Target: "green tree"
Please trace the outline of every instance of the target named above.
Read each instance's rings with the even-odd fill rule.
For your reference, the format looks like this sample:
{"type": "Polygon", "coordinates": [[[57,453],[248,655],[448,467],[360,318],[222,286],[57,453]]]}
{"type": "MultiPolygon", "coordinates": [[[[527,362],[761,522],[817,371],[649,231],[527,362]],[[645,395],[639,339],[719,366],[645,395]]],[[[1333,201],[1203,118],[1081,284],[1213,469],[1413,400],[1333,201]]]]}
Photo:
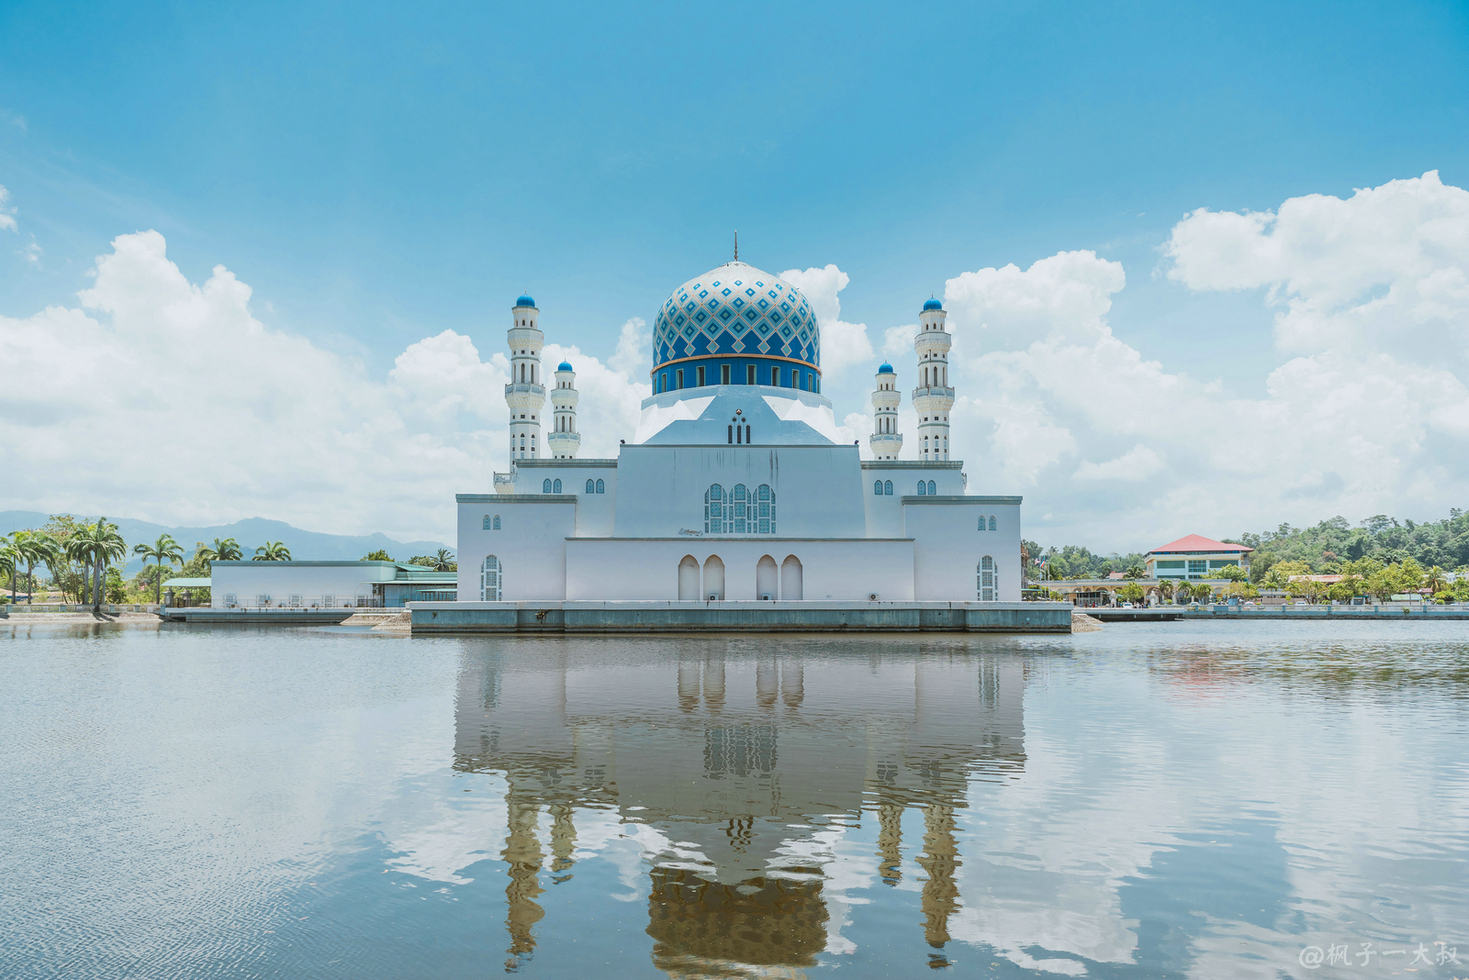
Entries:
{"type": "Polygon", "coordinates": [[[378,549],[369,553],[360,560],[365,561],[380,561],[393,562],[393,560],[384,549],[378,549]]]}
{"type": "Polygon", "coordinates": [[[206,546],[201,543],[197,547],[196,556],[202,559],[206,564],[215,561],[238,561],[243,559],[243,555],[235,539],[231,538],[220,539],[216,538],[211,546],[206,546]]]}
{"type": "Polygon", "coordinates": [[[455,554],[451,551],[440,547],[433,558],[433,563],[432,567],[437,571],[443,572],[452,571],[457,571],[457,563],[455,554]]]}
{"type": "Polygon", "coordinates": [[[1141,579],[1146,577],[1146,570],[1142,564],[1138,563],[1133,563],[1124,573],[1124,577],[1131,579],[1141,579]]]}
{"type": "Polygon", "coordinates": [[[134,553],[143,556],[145,564],[151,558],[157,563],[157,573],[155,585],[155,603],[161,603],[162,564],[166,560],[172,565],[182,562],[182,553],[178,544],[169,534],[162,534],[152,546],[141,542],[133,548],[134,553]]]}
{"type": "Polygon", "coordinates": [[[1117,591],[1118,596],[1124,600],[1136,603],[1142,602],[1146,595],[1146,590],[1135,580],[1129,581],[1119,589],[1117,591]]]}
{"type": "Polygon", "coordinates": [[[0,535],[0,574],[8,574],[10,581],[10,603],[14,604],[16,597],[16,585],[17,567],[20,563],[20,559],[10,538],[5,535],[0,535]]]}
{"type": "Polygon", "coordinates": [[[32,605],[34,589],[34,567],[55,559],[55,553],[58,549],[55,541],[46,533],[34,530],[16,531],[12,537],[13,545],[20,560],[25,563],[28,592],[27,605],[32,605]]]}
{"type": "Polygon", "coordinates": [[[292,560],[289,549],[281,542],[267,540],[265,544],[257,548],[251,561],[283,561],[288,562],[292,560]]]}
{"type": "Polygon", "coordinates": [[[1156,587],[1161,600],[1172,600],[1175,590],[1175,584],[1173,580],[1167,579],[1160,579],[1156,587]]]}
{"type": "Polygon", "coordinates": [[[106,569],[116,560],[122,559],[126,554],[126,545],[119,533],[116,525],[108,523],[103,517],[99,517],[95,525],[85,525],[68,539],[65,548],[68,557],[84,566],[84,588],[91,593],[87,600],[94,606],[94,612],[99,611],[104,598],[103,583],[106,569]]]}

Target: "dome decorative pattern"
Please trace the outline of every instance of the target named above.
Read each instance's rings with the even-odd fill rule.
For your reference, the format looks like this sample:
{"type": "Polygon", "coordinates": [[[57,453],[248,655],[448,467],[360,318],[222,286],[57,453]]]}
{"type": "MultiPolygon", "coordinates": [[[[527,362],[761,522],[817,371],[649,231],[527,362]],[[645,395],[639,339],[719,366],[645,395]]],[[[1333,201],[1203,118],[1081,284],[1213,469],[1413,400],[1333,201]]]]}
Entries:
{"type": "Polygon", "coordinates": [[[673,360],[702,356],[784,357],[819,367],[819,326],[810,305],[799,289],[781,279],[738,261],[730,262],[682,285],[670,295],[658,312],[653,330],[654,370],[673,360]]]}

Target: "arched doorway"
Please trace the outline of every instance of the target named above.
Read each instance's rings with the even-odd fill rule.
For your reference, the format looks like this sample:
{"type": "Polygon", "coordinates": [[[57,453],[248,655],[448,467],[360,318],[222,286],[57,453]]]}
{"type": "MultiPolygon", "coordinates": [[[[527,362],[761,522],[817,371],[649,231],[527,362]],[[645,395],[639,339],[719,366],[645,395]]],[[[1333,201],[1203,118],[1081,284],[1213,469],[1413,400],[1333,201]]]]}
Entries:
{"type": "Polygon", "coordinates": [[[779,596],[778,567],[773,557],[766,555],[761,557],[757,563],[756,574],[756,598],[760,600],[773,600],[779,596]]]}
{"type": "Polygon", "coordinates": [[[706,600],[723,600],[725,596],[725,567],[721,559],[716,555],[707,559],[704,565],[703,574],[703,588],[699,597],[706,600]]]}
{"type": "Polygon", "coordinates": [[[781,568],[781,600],[799,600],[803,598],[803,566],[799,559],[792,554],[783,561],[781,568]]]}
{"type": "Polygon", "coordinates": [[[698,561],[691,555],[686,555],[680,562],[678,570],[678,599],[692,601],[699,599],[700,567],[698,561]]]}
{"type": "Polygon", "coordinates": [[[995,601],[997,597],[996,582],[996,566],[992,556],[986,555],[981,560],[977,567],[977,586],[978,600],[984,602],[995,601]]]}

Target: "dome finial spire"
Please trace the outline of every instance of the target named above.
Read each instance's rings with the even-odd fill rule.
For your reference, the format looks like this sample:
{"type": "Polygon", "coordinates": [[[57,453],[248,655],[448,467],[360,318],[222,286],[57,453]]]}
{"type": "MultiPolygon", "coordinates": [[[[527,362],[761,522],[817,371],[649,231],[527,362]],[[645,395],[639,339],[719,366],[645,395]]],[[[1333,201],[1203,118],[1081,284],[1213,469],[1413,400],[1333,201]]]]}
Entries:
{"type": "Polygon", "coordinates": [[[735,229],[734,236],[734,261],[738,262],[738,233],[735,229]]]}

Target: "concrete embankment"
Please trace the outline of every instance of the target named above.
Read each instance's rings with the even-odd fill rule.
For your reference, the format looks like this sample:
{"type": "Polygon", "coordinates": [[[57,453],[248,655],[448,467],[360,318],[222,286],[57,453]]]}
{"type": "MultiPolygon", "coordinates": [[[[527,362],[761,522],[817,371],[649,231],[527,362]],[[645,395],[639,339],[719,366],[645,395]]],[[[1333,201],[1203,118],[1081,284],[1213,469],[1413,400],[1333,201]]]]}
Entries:
{"type": "Polygon", "coordinates": [[[666,601],[440,602],[410,603],[413,633],[585,634],[777,632],[937,632],[1070,633],[1073,607],[1068,603],[1036,602],[995,603],[889,602],[810,600],[806,601],[666,601]]]}
{"type": "Polygon", "coordinates": [[[1297,620],[1328,621],[1469,621],[1469,605],[1428,605],[1420,603],[1393,603],[1368,606],[1320,605],[1295,605],[1247,607],[1223,605],[1177,607],[1161,606],[1127,609],[1088,607],[1085,613],[1104,622],[1244,621],[1274,621],[1297,620]]]}

